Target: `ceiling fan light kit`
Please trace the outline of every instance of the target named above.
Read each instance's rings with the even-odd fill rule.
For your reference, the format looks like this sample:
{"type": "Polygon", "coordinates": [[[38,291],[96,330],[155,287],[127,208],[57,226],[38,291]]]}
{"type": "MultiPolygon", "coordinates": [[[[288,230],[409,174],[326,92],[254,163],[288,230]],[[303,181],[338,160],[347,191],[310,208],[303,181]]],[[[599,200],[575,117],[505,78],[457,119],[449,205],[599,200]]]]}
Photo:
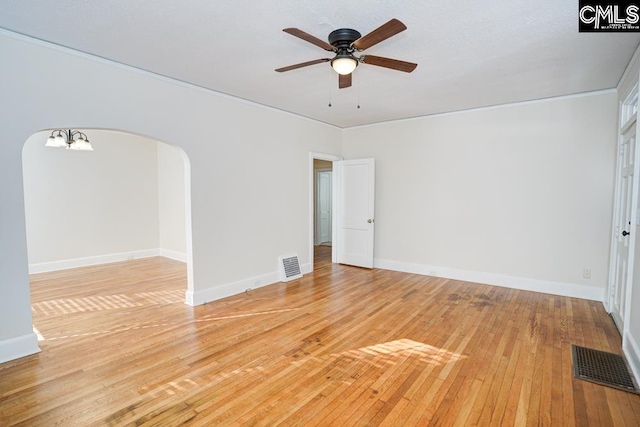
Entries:
{"type": "Polygon", "coordinates": [[[356,59],[349,55],[344,55],[342,56],[338,56],[331,61],[331,66],[338,74],[342,75],[346,75],[350,74],[354,71],[357,66],[358,62],[356,59]]]}
{"type": "Polygon", "coordinates": [[[323,58],[276,69],[275,72],[284,72],[329,61],[331,66],[339,75],[339,89],[346,88],[352,86],[352,73],[360,63],[368,64],[410,73],[416,68],[417,64],[379,56],[365,55],[358,57],[353,52],[360,52],[381,42],[399,33],[407,28],[403,23],[396,19],[392,19],[363,37],[357,30],[345,28],[334,30],[329,34],[328,43],[296,28],[285,28],[283,31],[336,54],[333,58],[323,58]]]}
{"type": "Polygon", "coordinates": [[[350,29],[340,29],[330,32],[328,39],[330,44],[335,47],[336,55],[331,61],[332,68],[340,75],[347,75],[352,73],[358,65],[358,60],[353,54],[355,48],[351,46],[354,41],[360,39],[361,35],[358,31],[350,29]]]}

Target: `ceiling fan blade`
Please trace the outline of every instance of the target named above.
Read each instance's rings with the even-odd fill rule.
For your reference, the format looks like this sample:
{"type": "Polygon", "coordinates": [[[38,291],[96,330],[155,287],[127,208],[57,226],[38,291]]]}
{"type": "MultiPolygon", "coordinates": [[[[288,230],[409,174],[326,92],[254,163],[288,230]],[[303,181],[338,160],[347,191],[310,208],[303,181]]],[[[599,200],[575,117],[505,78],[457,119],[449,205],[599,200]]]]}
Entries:
{"type": "Polygon", "coordinates": [[[339,74],[339,89],[341,89],[351,87],[352,83],[352,74],[350,73],[351,74],[343,75],[339,74]]]}
{"type": "Polygon", "coordinates": [[[378,66],[409,73],[413,71],[418,65],[414,63],[388,58],[371,55],[365,55],[360,58],[362,62],[366,64],[378,66]]]}
{"type": "Polygon", "coordinates": [[[303,31],[296,28],[284,28],[283,31],[299,38],[322,48],[328,51],[336,51],[335,47],[330,44],[307,33],[303,31]]]}
{"type": "Polygon", "coordinates": [[[407,28],[402,22],[394,18],[389,21],[368,34],[353,42],[352,46],[359,50],[364,50],[389,38],[403,31],[407,28]]]}
{"type": "Polygon", "coordinates": [[[276,69],[275,71],[278,72],[284,72],[304,67],[330,61],[330,59],[326,58],[322,58],[324,59],[319,59],[292,65],[276,69]]]}

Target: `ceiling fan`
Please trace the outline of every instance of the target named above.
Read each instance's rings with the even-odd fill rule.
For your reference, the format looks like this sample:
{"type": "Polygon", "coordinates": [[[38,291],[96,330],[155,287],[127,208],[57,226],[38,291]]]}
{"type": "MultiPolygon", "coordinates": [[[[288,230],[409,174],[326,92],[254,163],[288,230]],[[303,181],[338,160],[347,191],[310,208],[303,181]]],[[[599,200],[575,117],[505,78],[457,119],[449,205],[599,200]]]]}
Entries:
{"type": "Polygon", "coordinates": [[[335,30],[329,34],[328,43],[296,28],[285,28],[283,31],[336,54],[333,58],[324,58],[296,64],[276,69],[275,72],[284,72],[308,66],[326,62],[330,62],[332,67],[339,75],[339,88],[349,88],[352,84],[352,73],[359,63],[373,65],[410,73],[416,68],[418,64],[389,58],[371,55],[354,56],[354,52],[360,52],[377,44],[407,29],[403,23],[396,19],[392,19],[363,37],[357,30],[344,28],[335,30]]]}

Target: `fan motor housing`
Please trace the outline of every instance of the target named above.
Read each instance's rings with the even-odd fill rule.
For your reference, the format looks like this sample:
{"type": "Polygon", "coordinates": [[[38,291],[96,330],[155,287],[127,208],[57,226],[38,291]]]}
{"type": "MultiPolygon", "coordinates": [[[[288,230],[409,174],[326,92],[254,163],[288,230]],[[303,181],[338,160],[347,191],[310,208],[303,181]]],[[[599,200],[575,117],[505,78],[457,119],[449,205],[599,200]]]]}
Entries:
{"type": "Polygon", "coordinates": [[[352,29],[344,28],[332,31],[329,35],[328,39],[329,43],[337,48],[347,48],[355,41],[362,37],[361,36],[360,32],[352,29]]]}

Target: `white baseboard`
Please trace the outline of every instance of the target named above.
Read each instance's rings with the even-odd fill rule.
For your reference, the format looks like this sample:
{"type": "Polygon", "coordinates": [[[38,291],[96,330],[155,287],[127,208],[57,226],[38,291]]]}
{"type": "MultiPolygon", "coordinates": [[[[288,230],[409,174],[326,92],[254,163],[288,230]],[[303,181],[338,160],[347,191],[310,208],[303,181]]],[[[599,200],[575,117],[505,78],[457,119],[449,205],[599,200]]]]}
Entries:
{"type": "Polygon", "coordinates": [[[571,283],[555,282],[483,272],[471,271],[442,267],[380,259],[374,259],[374,267],[384,269],[416,274],[438,277],[492,285],[530,291],[597,301],[604,301],[605,288],[580,285],[571,283]]]}
{"type": "Polygon", "coordinates": [[[159,249],[159,255],[163,257],[186,263],[187,261],[187,257],[186,253],[183,253],[166,249],[159,249]]]}
{"type": "Polygon", "coordinates": [[[246,279],[201,290],[192,291],[188,290],[186,293],[186,304],[193,306],[200,305],[209,302],[245,292],[248,289],[253,289],[275,283],[279,281],[279,273],[275,272],[246,279]]]}
{"type": "Polygon", "coordinates": [[[4,363],[16,359],[37,353],[41,351],[38,345],[38,339],[36,334],[32,332],[28,334],[6,340],[0,341],[0,363],[4,363]]]}
{"type": "Polygon", "coordinates": [[[623,351],[625,355],[627,361],[632,371],[633,376],[635,377],[636,383],[640,385],[640,347],[634,337],[627,331],[624,338],[623,343],[623,351]]]}
{"type": "Polygon", "coordinates": [[[45,263],[33,264],[29,264],[29,274],[54,271],[80,267],[103,264],[122,261],[152,257],[161,255],[161,249],[150,249],[148,250],[144,250],[103,255],[81,258],[71,259],[45,263]]]}
{"type": "Polygon", "coordinates": [[[305,273],[306,274],[310,273],[312,271],[311,268],[311,264],[309,263],[305,264],[302,264],[301,266],[301,270],[304,276],[305,273]]]}
{"type": "MultiPolygon", "coordinates": [[[[194,291],[188,290],[185,295],[185,304],[193,306],[200,305],[230,296],[240,294],[244,292],[248,289],[254,289],[276,283],[280,281],[280,273],[278,271],[266,274],[206,289],[194,291]]],[[[311,270],[310,264],[304,264],[300,266],[303,274],[308,274],[311,270]]]]}

